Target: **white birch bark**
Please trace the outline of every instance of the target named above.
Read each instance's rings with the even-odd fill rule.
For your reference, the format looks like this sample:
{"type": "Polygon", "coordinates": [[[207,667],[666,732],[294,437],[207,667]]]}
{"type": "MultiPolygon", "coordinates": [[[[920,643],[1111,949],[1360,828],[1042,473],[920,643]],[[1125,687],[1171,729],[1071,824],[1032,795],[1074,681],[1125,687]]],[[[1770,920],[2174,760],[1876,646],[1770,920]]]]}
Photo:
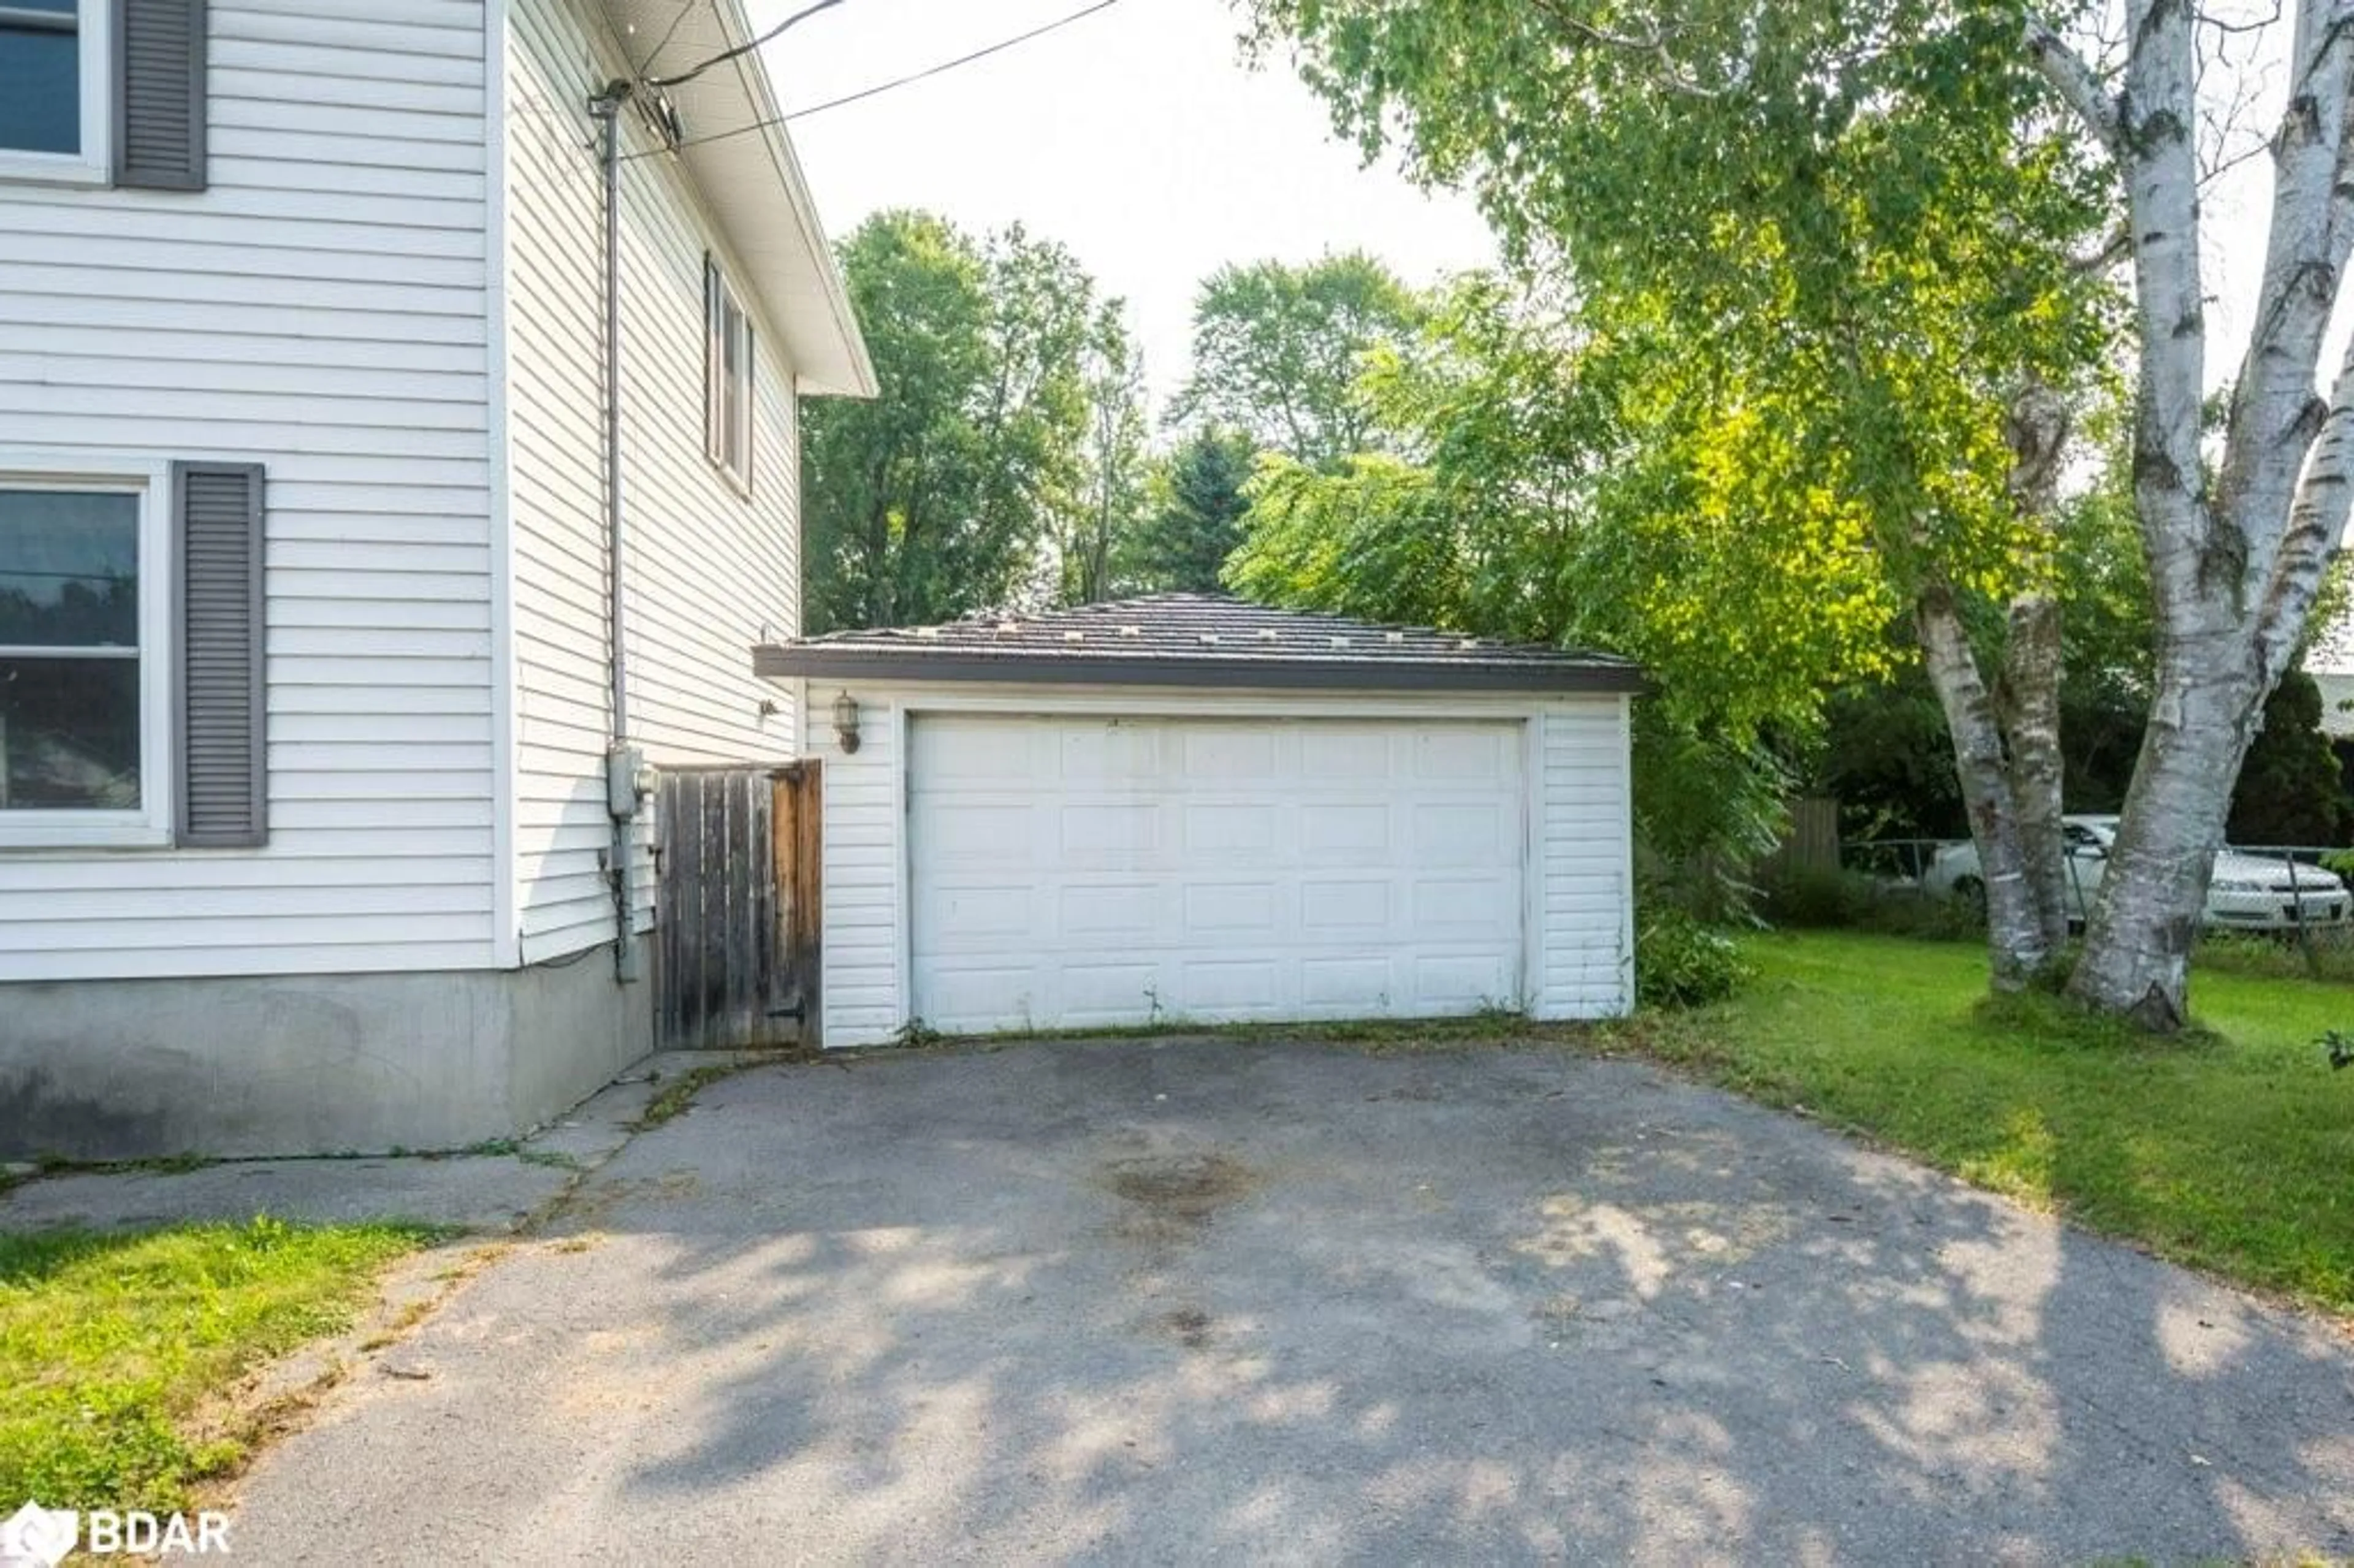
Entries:
{"type": "Polygon", "coordinates": [[[2199,408],[2204,390],[2205,334],[2199,262],[2198,19],[2188,0],[2129,0],[2124,90],[2114,100],[2050,28],[2031,27],[2026,44],[2036,67],[2116,162],[2129,212],[2140,353],[2134,458],[2137,523],[2149,566],[2158,628],[2155,701],[2119,832],[2070,991],[2084,1001],[2160,1030],[2178,1027],[2188,1018],[2188,962],[2233,788],[2265,701],[2296,652],[2325,568],[2348,520],[2349,458],[2354,458],[2354,376],[2343,369],[2328,404],[2315,394],[2318,354],[2354,237],[2354,181],[2349,181],[2349,65],[2354,56],[2354,5],[2348,0],[2299,0],[2294,13],[2288,106],[2273,145],[2275,197],[2252,338],[2234,388],[2212,489],[2202,471],[2199,408]]]}
{"type": "Polygon", "coordinates": [[[1979,859],[1993,984],[1998,991],[2023,991],[2058,951],[2042,908],[2040,876],[2031,874],[2020,806],[2014,786],[1998,705],[1981,673],[1949,587],[1934,581],[1919,594],[1914,609],[1915,629],[1932,685],[1938,696],[1954,747],[1956,775],[1979,859]]]}
{"type": "Polygon", "coordinates": [[[2044,569],[2010,602],[1998,698],[2024,863],[2048,960],[2065,946],[2071,910],[2062,826],[2064,765],[2061,744],[2060,690],[2063,661],[2061,606],[2049,573],[2057,523],[2061,471],[2072,423],[2066,402],[2043,385],[2030,385],[2013,396],[2006,418],[2006,434],[2015,457],[2009,487],[2019,514],[2046,540],[2044,569]]]}

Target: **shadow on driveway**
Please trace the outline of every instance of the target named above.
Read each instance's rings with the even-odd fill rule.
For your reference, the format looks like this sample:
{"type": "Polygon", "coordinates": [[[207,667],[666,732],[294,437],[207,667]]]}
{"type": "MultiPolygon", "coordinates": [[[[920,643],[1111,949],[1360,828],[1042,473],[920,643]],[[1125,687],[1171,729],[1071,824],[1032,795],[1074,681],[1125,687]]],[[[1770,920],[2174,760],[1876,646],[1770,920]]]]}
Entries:
{"type": "Polygon", "coordinates": [[[2354,1353],[2338,1334],[1780,1116],[1628,1064],[1532,1047],[1399,1054],[1216,1040],[1044,1044],[764,1069],[725,1082],[601,1170],[546,1241],[481,1277],[402,1349],[402,1378],[366,1377],[250,1478],[232,1540],[247,1561],[1332,1560],[2033,1563],[2354,1551],[2354,1353]]]}

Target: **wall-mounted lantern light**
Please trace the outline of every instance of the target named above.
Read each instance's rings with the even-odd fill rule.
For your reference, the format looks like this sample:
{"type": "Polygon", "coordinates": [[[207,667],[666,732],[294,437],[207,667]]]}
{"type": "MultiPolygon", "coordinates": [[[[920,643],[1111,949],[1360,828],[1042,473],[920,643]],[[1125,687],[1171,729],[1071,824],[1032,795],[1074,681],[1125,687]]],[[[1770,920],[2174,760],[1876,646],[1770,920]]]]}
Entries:
{"type": "Polygon", "coordinates": [[[840,749],[846,754],[854,754],[860,747],[860,715],[857,701],[845,690],[838,694],[832,705],[832,720],[840,749]]]}

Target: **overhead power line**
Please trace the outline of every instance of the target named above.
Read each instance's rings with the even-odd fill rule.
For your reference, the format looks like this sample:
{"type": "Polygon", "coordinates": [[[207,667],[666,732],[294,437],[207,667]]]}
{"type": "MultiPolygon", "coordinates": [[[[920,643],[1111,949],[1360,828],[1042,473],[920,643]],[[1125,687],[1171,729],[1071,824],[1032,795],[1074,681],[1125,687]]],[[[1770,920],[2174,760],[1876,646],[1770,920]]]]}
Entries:
{"type": "MultiPolygon", "coordinates": [[[[688,136],[673,143],[673,147],[691,146],[756,132],[860,101],[951,71],[1059,30],[1119,4],[1120,0],[1094,0],[1094,3],[1031,29],[938,64],[838,97],[771,118],[699,136],[688,136]]],[[[654,151],[627,154],[632,159],[656,155],[654,151]]]]}
{"type": "Polygon", "coordinates": [[[814,4],[789,16],[775,26],[737,46],[702,61],[684,71],[669,77],[650,79],[642,85],[654,89],[666,89],[689,82],[711,69],[753,52],[810,17],[842,4],[843,0],[815,0],[814,4]]]}

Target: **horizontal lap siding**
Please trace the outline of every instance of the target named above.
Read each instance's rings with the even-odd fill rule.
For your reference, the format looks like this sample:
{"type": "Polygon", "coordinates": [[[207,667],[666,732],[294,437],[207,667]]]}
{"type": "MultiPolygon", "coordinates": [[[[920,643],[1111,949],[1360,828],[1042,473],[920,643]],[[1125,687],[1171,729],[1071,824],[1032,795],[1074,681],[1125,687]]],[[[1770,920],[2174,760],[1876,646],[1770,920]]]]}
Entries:
{"type": "Polygon", "coordinates": [[[1627,746],[1627,698],[1601,697],[1551,704],[1542,717],[1539,742],[1542,775],[1539,857],[1542,945],[1535,969],[1538,992],[1532,1011],[1547,1018],[1609,1016],[1626,1012],[1632,1005],[1631,897],[1628,851],[1630,798],[1627,746]]]}
{"type": "Polygon", "coordinates": [[[823,1011],[822,1044],[834,1047],[888,1042],[908,1016],[898,966],[905,818],[899,792],[900,759],[894,694],[861,690],[861,744],[854,755],[842,753],[822,716],[812,727],[811,743],[822,758],[822,1006],[823,1011]]]}
{"type": "Polygon", "coordinates": [[[211,0],[208,190],[189,195],[0,185],[0,446],[108,456],[245,460],[266,464],[270,843],[256,851],[0,853],[0,980],[479,967],[493,962],[494,867],[482,7],[473,0],[211,0]]]}
{"type": "MultiPolygon", "coordinates": [[[[514,0],[509,42],[510,433],[515,541],[519,907],[526,959],[556,957],[610,938],[613,908],[599,864],[610,838],[601,773],[610,722],[600,374],[602,223],[599,172],[582,102],[620,65],[567,0],[514,0]]],[[[669,159],[630,162],[623,169],[624,495],[627,507],[631,732],[655,763],[675,765],[787,761],[795,752],[788,694],[752,677],[749,647],[798,629],[797,453],[790,374],[763,331],[757,380],[754,494],[748,502],[713,471],[703,454],[703,255],[714,245],[695,201],[669,159]]],[[[642,927],[650,919],[655,824],[646,824],[633,872],[642,927]]],[[[624,111],[631,150],[644,150],[643,123],[624,111]]]]}

